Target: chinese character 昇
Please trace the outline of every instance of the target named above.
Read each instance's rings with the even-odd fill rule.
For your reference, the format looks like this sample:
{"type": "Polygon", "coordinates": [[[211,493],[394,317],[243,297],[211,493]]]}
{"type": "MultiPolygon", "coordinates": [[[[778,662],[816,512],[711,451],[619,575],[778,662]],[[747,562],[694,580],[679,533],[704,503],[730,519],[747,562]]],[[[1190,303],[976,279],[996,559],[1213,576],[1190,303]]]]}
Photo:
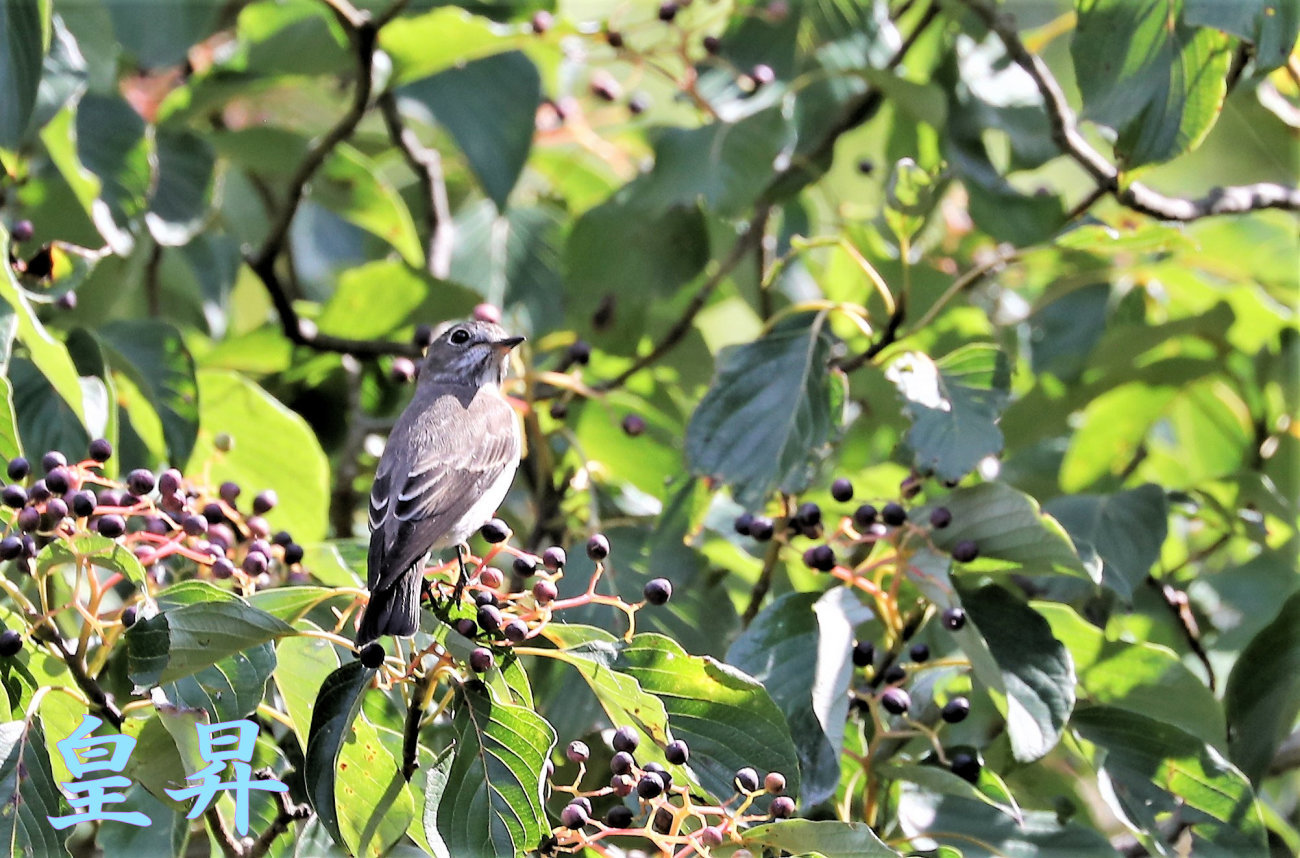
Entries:
{"type": "Polygon", "coordinates": [[[147,826],[151,824],[150,818],[140,811],[116,812],[106,810],[104,805],[124,801],[125,793],[108,791],[130,787],[131,781],[121,774],[136,743],[133,737],[121,735],[91,736],[92,732],[102,724],[101,719],[85,714],[80,724],[67,738],[55,743],[69,770],[77,780],[62,785],[66,790],[78,794],[68,799],[70,806],[79,812],[61,817],[47,817],[53,827],[60,830],[84,821],[118,821],[137,826],[147,826]],[[117,775],[86,780],[81,780],[85,775],[93,772],[117,772],[117,775]]]}
{"type": "Polygon", "coordinates": [[[199,781],[195,785],[177,789],[166,789],[167,794],[177,800],[197,799],[188,815],[188,819],[195,819],[204,812],[214,799],[218,791],[227,790],[233,792],[236,805],[235,828],[241,836],[246,835],[249,828],[249,815],[250,789],[272,792],[286,792],[288,787],[277,780],[253,780],[251,762],[257,735],[257,725],[250,721],[242,720],[209,725],[197,724],[201,760],[208,764],[190,776],[189,781],[199,781]],[[235,778],[229,782],[221,779],[228,762],[233,767],[235,778]]]}

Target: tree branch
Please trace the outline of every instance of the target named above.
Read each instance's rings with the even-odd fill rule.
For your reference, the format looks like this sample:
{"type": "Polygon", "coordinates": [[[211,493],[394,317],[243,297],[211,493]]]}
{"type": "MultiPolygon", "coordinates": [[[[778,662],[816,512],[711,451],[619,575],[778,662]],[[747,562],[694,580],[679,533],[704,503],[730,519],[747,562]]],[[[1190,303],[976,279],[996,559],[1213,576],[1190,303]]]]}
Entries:
{"type": "Polygon", "coordinates": [[[1119,170],[1091,145],[1078,130],[1076,119],[1061,88],[1041,59],[1029,52],[1019,37],[1013,18],[986,0],[966,0],[966,4],[998,35],[1011,59],[1029,74],[1043,98],[1054,141],[1062,152],[1070,157],[1092,176],[1095,182],[1124,206],[1159,219],[1173,221],[1190,221],[1214,215],[1237,214],[1269,208],[1300,211],[1300,189],[1269,183],[1216,188],[1197,200],[1166,196],[1138,182],[1121,184],[1119,170]]]}
{"type": "Polygon", "coordinates": [[[235,838],[234,834],[228,827],[218,811],[215,803],[209,806],[203,815],[212,836],[216,841],[222,853],[225,858],[245,858],[245,851],[239,842],[235,838]]]}
{"type": "MultiPolygon", "coordinates": [[[[291,802],[287,793],[274,793],[279,806],[279,812],[266,829],[252,844],[246,851],[244,858],[262,858],[268,853],[276,838],[289,829],[290,824],[294,821],[308,818],[313,814],[310,805],[296,805],[291,802]]],[[[263,769],[254,774],[260,779],[272,779],[275,775],[270,769],[263,769]]]]}
{"type": "Polygon", "coordinates": [[[395,98],[391,92],[385,92],[378,97],[377,103],[380,108],[390,137],[400,150],[419,181],[427,207],[426,224],[427,238],[426,247],[427,269],[432,276],[442,279],[449,278],[453,241],[453,224],[443,174],[440,153],[423,145],[413,131],[403,123],[395,98]]]}

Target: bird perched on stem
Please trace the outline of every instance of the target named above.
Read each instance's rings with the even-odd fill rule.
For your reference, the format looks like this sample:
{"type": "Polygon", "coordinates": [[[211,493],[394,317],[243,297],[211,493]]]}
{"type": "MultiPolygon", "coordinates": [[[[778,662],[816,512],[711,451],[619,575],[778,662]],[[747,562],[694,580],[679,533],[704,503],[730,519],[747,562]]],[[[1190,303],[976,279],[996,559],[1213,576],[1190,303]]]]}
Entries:
{"type": "Polygon", "coordinates": [[[369,504],[370,544],[368,558],[369,601],[360,622],[357,641],[361,646],[384,635],[407,636],[417,631],[424,562],[431,551],[451,545],[460,546],[493,515],[509,490],[519,463],[521,444],[517,418],[500,388],[506,373],[510,351],[523,340],[491,322],[473,321],[450,325],[434,339],[421,367],[415,394],[395,425],[377,467],[369,504]]]}

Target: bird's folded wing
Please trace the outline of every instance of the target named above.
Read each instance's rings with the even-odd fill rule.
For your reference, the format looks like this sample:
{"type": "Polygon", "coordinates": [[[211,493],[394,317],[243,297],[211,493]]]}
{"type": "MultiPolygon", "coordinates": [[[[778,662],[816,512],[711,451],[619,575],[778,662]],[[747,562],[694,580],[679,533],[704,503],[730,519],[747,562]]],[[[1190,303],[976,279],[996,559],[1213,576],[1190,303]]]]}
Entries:
{"type": "Polygon", "coordinates": [[[367,583],[371,590],[388,586],[445,537],[461,520],[502,473],[517,468],[520,452],[517,424],[511,408],[499,394],[483,390],[473,397],[467,406],[455,395],[440,396],[429,409],[409,409],[394,429],[378,467],[370,498],[369,519],[372,532],[367,583]]]}

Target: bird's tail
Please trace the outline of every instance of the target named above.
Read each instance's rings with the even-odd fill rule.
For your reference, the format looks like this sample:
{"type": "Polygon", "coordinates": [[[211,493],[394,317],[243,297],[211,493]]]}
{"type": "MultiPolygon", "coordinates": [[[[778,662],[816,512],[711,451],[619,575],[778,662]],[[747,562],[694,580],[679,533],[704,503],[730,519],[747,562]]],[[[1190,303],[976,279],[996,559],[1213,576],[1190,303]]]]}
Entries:
{"type": "Polygon", "coordinates": [[[371,592],[369,601],[361,619],[357,639],[358,646],[362,646],[385,635],[410,636],[419,628],[419,612],[422,577],[420,570],[421,564],[406,571],[387,587],[382,587],[371,592]]]}

